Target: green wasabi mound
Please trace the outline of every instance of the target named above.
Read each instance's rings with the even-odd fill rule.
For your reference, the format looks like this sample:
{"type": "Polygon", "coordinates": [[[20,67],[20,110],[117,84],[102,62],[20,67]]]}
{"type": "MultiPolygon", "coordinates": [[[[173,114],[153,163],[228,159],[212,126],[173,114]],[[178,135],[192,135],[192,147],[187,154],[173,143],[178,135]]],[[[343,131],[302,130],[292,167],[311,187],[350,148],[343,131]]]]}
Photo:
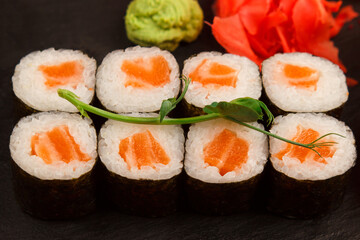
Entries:
{"type": "Polygon", "coordinates": [[[157,46],[160,48],[172,51],[176,49],[181,41],[192,42],[197,38],[202,29],[203,21],[203,12],[196,0],[134,0],[129,4],[125,18],[125,25],[127,33],[127,37],[133,42],[142,46],[157,46]]]}

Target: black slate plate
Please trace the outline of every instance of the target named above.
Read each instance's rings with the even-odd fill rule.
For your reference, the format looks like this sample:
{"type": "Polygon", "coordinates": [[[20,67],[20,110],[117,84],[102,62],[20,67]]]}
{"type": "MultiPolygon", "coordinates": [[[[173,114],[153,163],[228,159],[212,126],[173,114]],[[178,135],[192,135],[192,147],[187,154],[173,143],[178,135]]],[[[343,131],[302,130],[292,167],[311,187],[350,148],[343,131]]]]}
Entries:
{"type": "MultiPolygon", "coordinates": [[[[44,49],[51,47],[60,48],[80,49],[100,62],[107,53],[115,49],[125,48],[134,45],[126,38],[123,19],[129,1],[117,0],[96,1],[92,0],[64,0],[60,1],[38,0],[0,0],[0,69],[1,73],[0,92],[1,129],[0,134],[0,239],[170,239],[360,239],[360,165],[356,166],[351,177],[352,181],[349,185],[344,201],[341,207],[322,219],[312,220],[291,220],[276,216],[261,210],[225,217],[212,217],[195,214],[185,209],[168,217],[152,219],[120,214],[107,206],[101,206],[94,214],[72,221],[44,221],[36,219],[22,212],[15,200],[11,182],[10,157],[8,148],[9,136],[16,121],[12,101],[11,78],[15,66],[21,58],[32,51],[44,49]]],[[[360,80],[360,26],[358,20],[354,20],[351,25],[347,24],[334,41],[340,50],[340,57],[348,68],[348,76],[360,80]]],[[[190,44],[183,44],[173,53],[182,68],[182,62],[191,55],[199,52],[213,50],[224,51],[213,38],[209,27],[205,26],[198,40],[190,44]]],[[[345,107],[342,118],[352,129],[357,139],[357,146],[359,150],[360,120],[360,85],[350,88],[350,98],[345,107]]],[[[207,21],[212,22],[211,0],[201,0],[201,4],[207,21]]],[[[352,5],[360,13],[360,1],[343,1],[352,5]]]]}

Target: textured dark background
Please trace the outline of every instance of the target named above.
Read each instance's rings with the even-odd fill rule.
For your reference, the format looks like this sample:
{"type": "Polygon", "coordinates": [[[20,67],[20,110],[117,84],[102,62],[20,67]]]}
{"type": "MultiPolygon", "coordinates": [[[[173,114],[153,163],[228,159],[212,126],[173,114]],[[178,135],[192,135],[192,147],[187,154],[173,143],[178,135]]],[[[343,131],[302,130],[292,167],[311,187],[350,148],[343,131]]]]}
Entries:
{"type": "MultiPolygon", "coordinates": [[[[60,48],[79,49],[96,59],[99,65],[105,55],[112,50],[125,48],[133,45],[126,37],[123,21],[128,1],[116,0],[91,1],[87,0],[63,0],[59,1],[39,0],[0,0],[0,112],[1,116],[0,123],[0,239],[165,239],[360,239],[360,165],[355,166],[344,202],[341,207],[322,219],[312,220],[290,220],[270,214],[261,209],[247,213],[223,217],[212,217],[200,215],[184,210],[168,217],[153,219],[123,215],[106,206],[100,206],[96,212],[83,218],[71,221],[44,221],[36,219],[22,212],[15,200],[11,182],[10,157],[8,146],[10,134],[16,121],[12,100],[11,79],[15,66],[23,56],[33,51],[51,47],[60,48]]],[[[360,25],[358,20],[354,20],[351,24],[347,24],[334,41],[340,50],[340,57],[348,68],[348,76],[360,80],[360,25]]],[[[212,50],[224,51],[213,38],[209,27],[205,25],[200,37],[192,44],[182,44],[174,53],[181,67],[183,60],[195,53],[212,50]]],[[[342,119],[350,126],[355,133],[359,150],[360,120],[360,85],[350,88],[350,98],[345,107],[342,119]]],[[[212,22],[211,0],[201,0],[201,4],[207,21],[212,22]]],[[[360,1],[354,0],[343,3],[354,5],[356,10],[360,13],[360,1]]]]}

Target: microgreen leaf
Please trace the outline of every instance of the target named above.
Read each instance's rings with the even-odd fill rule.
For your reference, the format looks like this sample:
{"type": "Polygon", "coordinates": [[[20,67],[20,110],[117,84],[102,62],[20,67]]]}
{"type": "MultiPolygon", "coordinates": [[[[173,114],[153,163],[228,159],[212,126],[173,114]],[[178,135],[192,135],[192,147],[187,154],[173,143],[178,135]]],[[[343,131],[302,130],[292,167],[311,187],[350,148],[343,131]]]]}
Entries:
{"type": "Polygon", "coordinates": [[[263,115],[262,110],[262,109],[259,103],[261,101],[252,98],[246,97],[242,98],[238,98],[231,101],[230,102],[238,105],[245,106],[252,109],[258,113],[258,115],[263,115]]]}
{"type": "Polygon", "coordinates": [[[165,116],[169,114],[183,98],[185,95],[187,91],[189,85],[191,81],[190,78],[186,77],[187,76],[182,76],[181,80],[185,81],[184,82],[184,89],[178,99],[174,98],[171,98],[163,101],[160,109],[159,116],[159,121],[162,122],[165,116]]]}
{"type": "Polygon", "coordinates": [[[274,118],[273,114],[270,111],[267,107],[262,101],[248,97],[244,97],[246,98],[239,98],[231,101],[231,103],[235,103],[239,105],[247,106],[247,107],[251,108],[258,113],[259,117],[258,120],[263,120],[264,114],[265,113],[267,117],[267,126],[269,126],[272,122],[274,118]]]}
{"type": "Polygon", "coordinates": [[[227,116],[243,122],[251,122],[256,121],[263,115],[259,115],[259,113],[255,110],[249,107],[229,102],[215,102],[211,104],[204,107],[203,111],[209,114],[213,113],[217,113],[222,115],[222,117],[226,117],[227,116]]]}
{"type": "Polygon", "coordinates": [[[273,114],[271,112],[265,104],[266,103],[264,103],[261,101],[259,101],[259,103],[263,111],[263,113],[264,111],[267,117],[267,126],[268,126],[273,122],[274,118],[273,114]]]}
{"type": "Polygon", "coordinates": [[[165,116],[175,108],[177,106],[174,104],[176,101],[176,99],[174,98],[169,98],[171,99],[164,100],[162,103],[159,114],[160,120],[160,122],[162,122],[165,116]]]}
{"type": "Polygon", "coordinates": [[[239,120],[237,121],[249,122],[253,121],[262,120],[264,115],[263,113],[264,111],[268,119],[268,125],[273,121],[273,116],[264,103],[258,100],[247,97],[243,98],[239,98],[228,102],[215,102],[210,105],[205,106],[204,112],[209,113],[218,113],[225,117],[229,117],[239,120]]]}

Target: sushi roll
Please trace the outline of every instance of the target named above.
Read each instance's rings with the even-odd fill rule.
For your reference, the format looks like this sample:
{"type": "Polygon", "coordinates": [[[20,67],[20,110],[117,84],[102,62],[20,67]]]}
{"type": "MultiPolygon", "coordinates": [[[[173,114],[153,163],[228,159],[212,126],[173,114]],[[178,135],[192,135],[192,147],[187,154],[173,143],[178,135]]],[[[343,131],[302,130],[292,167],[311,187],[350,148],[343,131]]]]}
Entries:
{"type": "MultiPolygon", "coordinates": [[[[219,119],[192,125],[188,133],[188,138],[186,142],[185,167],[186,174],[185,189],[189,206],[196,211],[204,214],[217,215],[224,215],[231,214],[247,210],[254,206],[254,197],[262,177],[262,173],[268,157],[268,144],[266,135],[229,121],[219,119]]],[[[254,126],[263,128],[262,124],[254,123],[250,123],[254,126]]]]}
{"type": "Polygon", "coordinates": [[[339,67],[328,60],[305,53],[284,53],[282,54],[277,54],[264,61],[262,65],[262,78],[264,87],[268,100],[268,104],[274,115],[280,115],[290,112],[321,112],[328,113],[338,118],[341,112],[341,106],[348,100],[348,91],[346,83],[346,78],[343,72],[339,67]]]}
{"type": "MultiPolygon", "coordinates": [[[[102,169],[102,186],[104,194],[108,200],[114,204],[120,211],[131,214],[150,217],[154,217],[167,215],[177,210],[179,194],[179,177],[183,167],[184,143],[183,129],[179,126],[162,126],[140,125],[118,122],[109,119],[100,130],[98,146],[102,169]]],[[[150,115],[136,114],[138,116],[148,116],[150,115]]]]}
{"type": "Polygon", "coordinates": [[[247,58],[231,54],[222,54],[218,52],[203,52],[184,61],[183,75],[187,76],[192,80],[184,98],[184,110],[188,116],[203,114],[202,108],[214,102],[225,101],[230,101],[242,97],[251,97],[257,99],[260,97],[262,88],[261,84],[260,75],[257,65],[247,58]]]}
{"type": "Polygon", "coordinates": [[[17,109],[27,110],[23,116],[30,112],[41,111],[50,111],[55,110],[71,112],[78,112],[77,108],[67,101],[58,96],[57,89],[62,88],[70,90],[78,96],[81,101],[88,103],[92,101],[94,94],[95,83],[96,61],[79,51],[62,49],[58,50],[51,48],[46,50],[33,52],[22,58],[20,62],[16,67],[12,79],[13,89],[18,101],[21,105],[17,109]]]}
{"type": "Polygon", "coordinates": [[[20,204],[24,211],[36,217],[44,219],[68,219],[82,216],[89,213],[95,209],[95,181],[92,170],[96,161],[97,155],[97,143],[95,130],[90,120],[81,118],[79,114],[73,114],[62,112],[42,112],[36,114],[30,115],[20,120],[15,127],[10,138],[10,149],[12,160],[13,179],[15,194],[20,204]]]}
{"type": "Polygon", "coordinates": [[[177,62],[173,55],[167,51],[161,50],[156,47],[149,48],[136,46],[122,50],[113,51],[106,56],[100,66],[97,74],[96,87],[97,96],[101,103],[106,109],[119,113],[142,112],[152,112],[160,110],[161,105],[163,100],[177,96],[180,88],[179,69],[177,62]]]}
{"type": "Polygon", "coordinates": [[[352,132],[344,123],[324,114],[307,113],[300,114],[289,114],[285,116],[278,116],[275,120],[270,132],[300,143],[309,143],[321,136],[328,133],[336,133],[345,136],[329,135],[319,141],[322,142],[338,142],[332,146],[323,146],[320,148],[315,148],[321,156],[310,149],[283,142],[273,138],[270,139],[270,149],[272,168],[270,173],[269,186],[269,194],[267,208],[272,212],[291,218],[309,218],[320,217],[328,213],[339,206],[342,200],[347,182],[350,173],[350,169],[354,166],[356,157],[355,140],[352,132]]]}

